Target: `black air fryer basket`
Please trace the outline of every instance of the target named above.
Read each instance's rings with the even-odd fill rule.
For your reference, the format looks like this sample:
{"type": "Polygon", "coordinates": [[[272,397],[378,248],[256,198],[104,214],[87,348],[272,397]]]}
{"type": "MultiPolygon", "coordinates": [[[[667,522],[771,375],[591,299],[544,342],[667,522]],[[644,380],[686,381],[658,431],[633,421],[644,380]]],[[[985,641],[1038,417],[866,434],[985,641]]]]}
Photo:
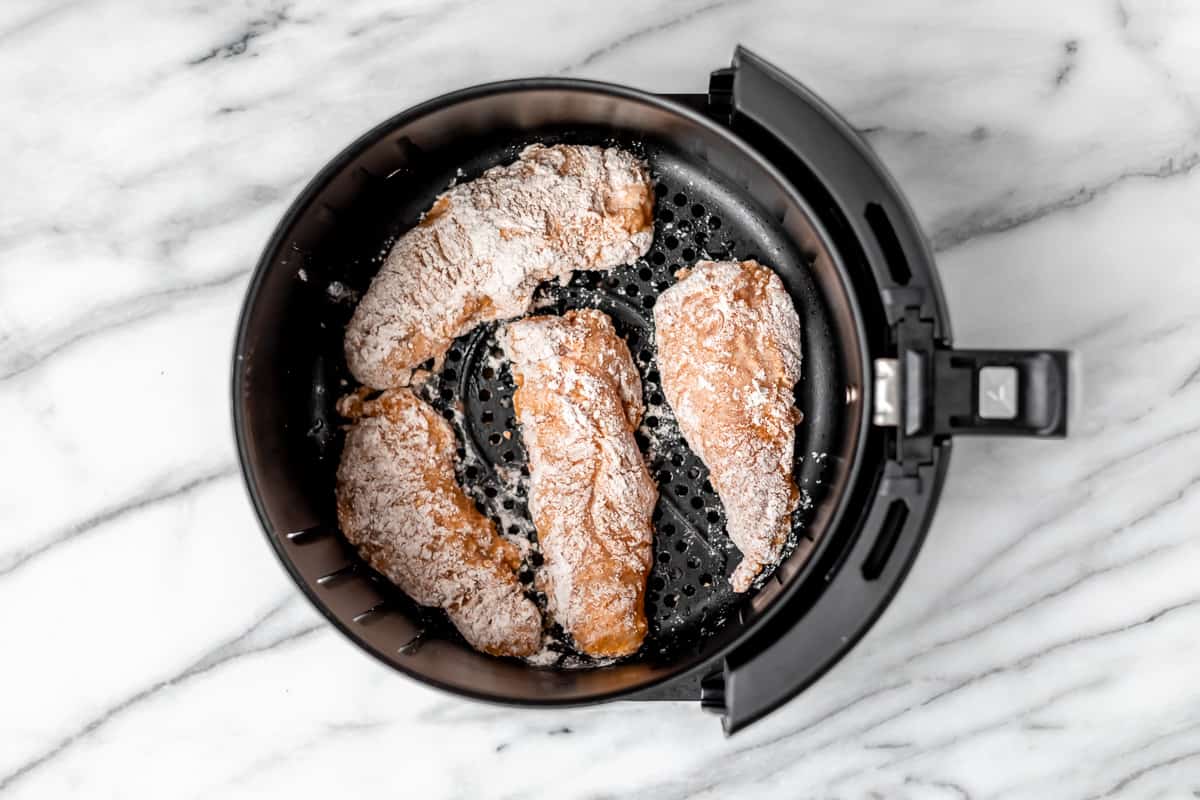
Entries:
{"type": "MultiPolygon", "coordinates": [[[[889,603],[917,554],[938,498],[954,435],[1065,435],[1068,356],[1062,352],[952,350],[949,320],[930,253],[910,210],[877,159],[847,123],[802,86],[745,49],[737,50],[731,67],[713,72],[708,95],[653,95],[620,86],[575,80],[535,79],[484,85],[434,99],[386,121],[346,149],[309,184],[278,226],[251,281],[238,332],[233,389],[235,428],[244,475],[269,541],[299,587],[344,635],[385,663],[428,684],[471,698],[529,706],[584,704],[617,699],[690,699],[719,714],[730,733],[758,719],[812,683],[860,638],[889,603]],[[417,607],[362,562],[337,531],[333,479],[343,437],[334,401],[353,387],[342,353],[342,328],[389,246],[453,180],[469,180],[535,141],[621,145],[648,159],[656,186],[656,238],[647,258],[608,273],[579,273],[566,287],[543,287],[543,302],[552,308],[597,307],[610,314],[638,362],[649,412],[639,437],[660,492],[647,605],[651,633],[637,658],[594,669],[538,668],[472,651],[438,613],[417,607]],[[652,337],[652,306],[678,269],[700,259],[758,259],[777,271],[794,300],[803,326],[803,377],[795,392],[805,420],[797,431],[796,476],[804,498],[786,559],[747,596],[733,594],[726,579],[739,558],[724,534],[724,516],[703,466],[680,439],[661,396],[652,337]]],[[[423,388],[427,398],[456,426],[461,442],[459,479],[486,513],[515,535],[531,535],[522,493],[505,493],[502,476],[523,468],[525,457],[513,420],[511,376],[495,355],[495,326],[484,326],[456,341],[441,372],[423,388]]]]}

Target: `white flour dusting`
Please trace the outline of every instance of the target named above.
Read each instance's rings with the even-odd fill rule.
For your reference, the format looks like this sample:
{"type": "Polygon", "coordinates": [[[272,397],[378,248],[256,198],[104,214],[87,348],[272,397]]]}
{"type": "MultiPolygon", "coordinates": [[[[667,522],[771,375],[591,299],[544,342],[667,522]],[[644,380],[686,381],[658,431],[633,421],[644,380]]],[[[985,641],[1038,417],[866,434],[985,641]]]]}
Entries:
{"type": "Polygon", "coordinates": [[[396,389],[370,401],[361,392],[341,399],[338,412],[357,421],[349,429],[337,473],[337,510],[341,531],[367,561],[419,604],[442,608],[467,641],[479,650],[497,655],[528,656],[541,647],[542,623],[538,608],[526,596],[514,573],[521,559],[517,549],[496,534],[493,524],[476,509],[456,482],[454,471],[456,440],[451,427],[434,409],[407,389],[396,389]]]}
{"type": "Polygon", "coordinates": [[[741,263],[701,261],[659,297],[654,308],[663,391],[686,442],[709,468],[710,479],[726,510],[728,534],[744,555],[730,579],[736,592],[746,591],[764,567],[778,562],[791,532],[791,515],[801,498],[792,476],[795,432],[800,416],[794,404],[793,387],[800,377],[801,331],[798,316],[780,279],[769,269],[751,261],[741,263]]]}
{"type": "Polygon", "coordinates": [[[555,316],[530,318],[509,324],[500,338],[518,386],[513,402],[529,459],[530,479],[529,505],[546,563],[539,574],[551,616],[568,632],[581,652],[598,657],[630,655],[639,648],[647,630],[643,598],[653,555],[651,518],[658,492],[647,471],[633,433],[643,413],[640,380],[625,342],[617,335],[607,315],[591,308],[555,316]]]}
{"type": "Polygon", "coordinates": [[[516,317],[528,311],[537,284],[585,269],[608,269],[634,260],[648,251],[653,235],[652,189],[646,163],[619,149],[569,145],[546,146],[535,144],[524,149],[514,164],[489,169],[478,179],[448,188],[423,217],[421,224],[399,238],[351,319],[344,342],[350,371],[363,383],[380,389],[407,383],[409,369],[446,351],[454,339],[482,322],[516,317]]]}
{"type": "Polygon", "coordinates": [[[358,293],[339,281],[331,281],[326,288],[326,292],[331,299],[335,302],[342,303],[352,303],[358,301],[358,293]]]}

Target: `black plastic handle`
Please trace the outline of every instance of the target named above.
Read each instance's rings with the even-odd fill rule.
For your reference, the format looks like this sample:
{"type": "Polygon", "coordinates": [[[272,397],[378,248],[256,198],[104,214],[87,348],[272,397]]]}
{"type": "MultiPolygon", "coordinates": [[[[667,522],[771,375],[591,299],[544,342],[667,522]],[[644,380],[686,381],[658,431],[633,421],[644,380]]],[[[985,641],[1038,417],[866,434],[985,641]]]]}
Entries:
{"type": "Polygon", "coordinates": [[[937,350],[934,355],[931,419],[934,435],[1012,435],[1061,438],[1067,434],[1070,393],[1069,386],[1070,354],[1064,351],[970,350],[937,350]]]}
{"type": "Polygon", "coordinates": [[[901,462],[913,464],[931,463],[936,445],[952,436],[976,435],[1057,438],[1067,436],[1071,391],[1071,355],[1068,351],[976,350],[954,350],[934,340],[930,323],[906,316],[894,329],[897,351],[894,371],[899,383],[893,395],[897,413],[890,422],[897,426],[896,456],[901,462]]]}

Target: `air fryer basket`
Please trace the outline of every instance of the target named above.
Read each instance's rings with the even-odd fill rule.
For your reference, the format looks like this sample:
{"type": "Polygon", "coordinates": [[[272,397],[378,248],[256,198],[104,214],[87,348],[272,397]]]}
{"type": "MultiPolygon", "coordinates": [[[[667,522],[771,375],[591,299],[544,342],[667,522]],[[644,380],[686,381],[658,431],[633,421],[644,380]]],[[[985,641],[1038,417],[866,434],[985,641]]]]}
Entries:
{"type": "MultiPolygon", "coordinates": [[[[738,47],[731,67],[713,72],[707,95],[657,96],[606,84],[556,79],[495,83],[438,98],[381,124],[343,152],[311,182],[281,221],[251,280],[238,332],[233,390],[235,432],[249,493],[276,554],[308,597],[345,635],[385,663],[420,680],[465,696],[522,705],[576,704],[612,699],[699,699],[732,733],[760,718],[815,681],[853,646],[887,607],[918,553],[940,494],[954,435],[1065,436],[1069,355],[1061,351],[953,350],[949,321],[929,247],[896,185],[856,132],[814,94],[757,56],[738,47]],[[596,306],[609,313],[639,362],[649,414],[639,436],[662,493],[655,517],[656,561],[647,600],[652,636],[634,660],[594,669],[536,668],[472,651],[437,615],[416,607],[361,563],[336,530],[333,476],[342,439],[333,401],[352,386],[341,355],[343,324],[389,246],[451,181],[472,178],[535,140],[619,144],[647,157],[657,185],[654,247],[645,259],[607,274],[579,274],[565,287],[544,287],[545,309],[596,306]],[[680,267],[700,258],[759,258],[777,271],[795,302],[803,328],[803,376],[795,395],[806,420],[798,429],[796,475],[808,501],[798,515],[791,553],[755,592],[736,597],[725,579],[738,557],[726,547],[722,513],[701,465],[677,438],[658,383],[650,321],[653,301],[680,267]]],[[[529,535],[521,493],[503,493],[525,460],[511,414],[511,379],[492,353],[494,326],[485,326],[456,342],[442,371],[423,391],[460,431],[462,481],[492,518],[529,535]]]]}
{"type": "MultiPolygon", "coordinates": [[[[576,81],[545,80],[491,85],[435,100],[383,124],[350,147],[311,183],[284,219],[264,256],[249,292],[240,335],[235,407],[247,479],[273,546],[310,599],[351,638],[387,664],[430,683],[484,699],[535,704],[579,703],[635,693],[711,661],[767,620],[776,599],[801,582],[842,508],[864,429],[865,359],[859,312],[828,239],[802,200],[772,166],[719,126],[683,106],[629,89],[576,81]],[[640,366],[649,414],[640,434],[660,490],[647,609],[652,625],[648,645],[634,661],[591,670],[540,669],[475,653],[433,615],[416,607],[362,564],[337,533],[332,486],[342,436],[333,401],[353,385],[342,358],[342,328],[388,247],[453,180],[469,180],[488,167],[512,160],[523,145],[536,141],[619,144],[647,157],[656,183],[656,228],[653,248],[643,261],[606,273],[579,273],[567,287],[545,289],[543,302],[552,309],[597,306],[612,316],[640,366]],[[803,325],[804,375],[796,394],[805,418],[797,439],[797,479],[805,495],[791,555],[752,597],[732,594],[725,577],[738,560],[723,531],[723,515],[700,462],[676,436],[656,379],[651,319],[653,298],[674,281],[674,271],[700,258],[758,258],[776,269],[794,300],[803,325]]],[[[426,396],[460,428],[463,483],[492,517],[525,533],[521,496],[505,495],[497,468],[519,469],[525,459],[511,411],[511,379],[492,356],[494,326],[485,326],[457,341],[442,372],[425,387],[426,396]]]]}

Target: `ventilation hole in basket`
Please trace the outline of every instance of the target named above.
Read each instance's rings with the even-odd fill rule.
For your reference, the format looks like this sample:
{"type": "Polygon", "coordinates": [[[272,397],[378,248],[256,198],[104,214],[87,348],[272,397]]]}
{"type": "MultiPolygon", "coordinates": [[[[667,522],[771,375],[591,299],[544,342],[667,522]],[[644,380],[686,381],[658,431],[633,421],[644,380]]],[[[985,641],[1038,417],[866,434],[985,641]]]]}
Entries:
{"type": "Polygon", "coordinates": [[[703,500],[699,497],[693,497],[690,502],[691,508],[698,510],[703,508],[704,504],[703,500]]]}
{"type": "Polygon", "coordinates": [[[481,373],[482,377],[486,380],[492,380],[495,376],[495,370],[491,367],[484,367],[481,373]]]}
{"type": "Polygon", "coordinates": [[[662,529],[664,535],[669,537],[675,535],[677,529],[673,524],[667,523],[669,524],[664,525],[662,529]]]}
{"type": "Polygon", "coordinates": [[[691,206],[691,210],[692,216],[696,218],[700,218],[704,216],[706,212],[706,210],[703,205],[697,203],[691,206]]]}
{"type": "Polygon", "coordinates": [[[672,455],[670,461],[673,466],[678,467],[682,467],[684,460],[681,454],[676,453],[672,455]]]}
{"type": "Polygon", "coordinates": [[[700,478],[701,472],[700,468],[696,466],[693,466],[688,469],[687,474],[689,478],[693,480],[697,480],[700,478]]]}
{"type": "Polygon", "coordinates": [[[644,268],[639,269],[638,275],[640,279],[644,281],[648,281],[652,278],[653,274],[652,270],[647,267],[642,267],[644,268]]]}
{"type": "Polygon", "coordinates": [[[701,566],[701,562],[699,558],[695,556],[689,556],[686,562],[686,566],[690,569],[694,570],[699,568],[701,566]]]}
{"type": "Polygon", "coordinates": [[[692,222],[688,220],[684,219],[679,221],[676,225],[676,229],[684,234],[692,230],[692,222]]]}
{"type": "Polygon", "coordinates": [[[688,542],[684,539],[680,539],[676,542],[675,547],[676,551],[681,553],[685,552],[688,548],[688,542]]]}
{"type": "Polygon", "coordinates": [[[718,512],[713,510],[711,510],[707,513],[706,518],[709,523],[716,523],[720,521],[720,516],[718,512]]]}
{"type": "Polygon", "coordinates": [[[489,411],[483,411],[480,418],[482,423],[489,424],[493,422],[494,418],[493,412],[489,411]]]}
{"type": "Polygon", "coordinates": [[[656,523],[660,521],[662,517],[662,512],[660,508],[656,508],[652,514],[652,520],[656,523]]]}
{"type": "Polygon", "coordinates": [[[660,182],[655,185],[654,190],[656,197],[662,197],[666,195],[669,190],[665,183],[660,182]]]}
{"type": "Polygon", "coordinates": [[[448,402],[452,401],[454,397],[454,393],[451,389],[447,387],[448,388],[442,388],[439,393],[442,400],[448,402]]]}
{"type": "Polygon", "coordinates": [[[638,359],[648,364],[653,358],[653,352],[649,349],[642,349],[638,354],[638,359]]]}
{"type": "Polygon", "coordinates": [[[654,392],[649,395],[650,404],[659,405],[663,404],[664,400],[663,395],[657,392],[654,392]]]}
{"type": "Polygon", "coordinates": [[[478,392],[478,396],[480,400],[486,402],[490,400],[492,396],[490,390],[484,388],[480,388],[478,392]]]}
{"type": "Polygon", "coordinates": [[[447,381],[454,382],[457,378],[457,374],[455,370],[451,368],[445,368],[442,374],[443,381],[447,381]]]}
{"type": "Polygon", "coordinates": [[[639,287],[635,283],[631,283],[625,286],[625,291],[627,295],[632,297],[638,295],[640,291],[639,287]]]}
{"type": "Polygon", "coordinates": [[[666,261],[666,256],[661,252],[655,251],[651,256],[651,260],[654,264],[659,265],[663,265],[666,261]]]}
{"type": "Polygon", "coordinates": [[[649,428],[653,429],[658,427],[659,421],[657,417],[653,416],[646,416],[645,423],[649,428]]]}
{"type": "Polygon", "coordinates": [[[447,357],[449,361],[453,362],[457,362],[461,360],[462,355],[457,349],[453,349],[448,352],[447,357]]]}
{"type": "Polygon", "coordinates": [[[507,498],[502,501],[502,507],[506,510],[511,510],[515,507],[515,503],[511,498],[507,498]]]}
{"type": "Polygon", "coordinates": [[[694,595],[696,591],[695,587],[690,584],[685,584],[681,590],[683,594],[689,597],[694,595]]]}
{"type": "Polygon", "coordinates": [[[665,239],[665,243],[668,249],[674,249],[678,247],[679,241],[677,237],[673,236],[667,236],[665,239]]]}
{"type": "Polygon", "coordinates": [[[669,209],[664,209],[659,212],[659,219],[664,223],[668,224],[674,221],[674,213],[669,209]]]}
{"type": "Polygon", "coordinates": [[[671,608],[675,607],[677,602],[677,596],[674,594],[668,594],[663,597],[662,602],[666,607],[671,608]]]}
{"type": "Polygon", "coordinates": [[[519,581],[524,584],[532,584],[534,577],[534,573],[530,570],[527,569],[519,571],[518,575],[519,581]]]}
{"type": "Polygon", "coordinates": [[[449,421],[453,422],[455,417],[454,410],[451,408],[443,408],[440,413],[443,417],[449,421]]]}
{"type": "Polygon", "coordinates": [[[659,553],[657,559],[660,563],[665,564],[669,563],[671,559],[671,556],[669,552],[664,551],[659,553]]]}
{"type": "Polygon", "coordinates": [[[651,370],[647,372],[646,378],[648,382],[657,384],[659,382],[660,378],[659,372],[656,370],[651,370]]]}
{"type": "Polygon", "coordinates": [[[655,299],[652,295],[648,295],[643,297],[641,303],[644,308],[648,310],[652,308],[655,304],[655,299]]]}
{"type": "Polygon", "coordinates": [[[716,230],[720,228],[722,224],[722,221],[720,217],[715,215],[711,215],[708,220],[708,227],[712,230],[716,230]]]}
{"type": "Polygon", "coordinates": [[[689,494],[689,489],[687,485],[683,484],[676,484],[674,487],[674,491],[677,496],[681,497],[685,497],[689,494]]]}
{"type": "Polygon", "coordinates": [[[536,567],[542,566],[544,562],[544,557],[539,551],[530,551],[529,560],[532,565],[536,567]]]}
{"type": "Polygon", "coordinates": [[[686,261],[691,261],[695,259],[696,255],[695,250],[689,247],[684,249],[681,254],[682,258],[686,261]]]}
{"type": "Polygon", "coordinates": [[[706,573],[700,575],[698,580],[701,587],[707,588],[712,585],[713,579],[711,575],[706,573]]]}
{"type": "Polygon", "coordinates": [[[457,447],[455,451],[456,457],[460,460],[464,459],[466,455],[465,449],[461,447],[457,447]]]}
{"type": "Polygon", "coordinates": [[[656,576],[650,581],[650,585],[653,590],[657,591],[661,591],[665,586],[665,581],[660,577],[656,576]]]}
{"type": "Polygon", "coordinates": [[[703,484],[703,491],[708,494],[713,494],[714,490],[712,486],[710,480],[706,479],[703,484]]]}
{"type": "Polygon", "coordinates": [[[707,245],[708,241],[708,236],[702,232],[695,234],[694,240],[697,246],[702,248],[707,245]]]}
{"type": "Polygon", "coordinates": [[[676,207],[681,207],[687,204],[687,199],[686,195],[681,192],[676,194],[673,199],[673,202],[676,207]]]}
{"type": "Polygon", "coordinates": [[[465,474],[468,480],[474,480],[478,478],[479,474],[479,470],[474,466],[468,466],[465,471],[465,474]]]}
{"type": "Polygon", "coordinates": [[[488,438],[489,444],[493,446],[497,446],[501,443],[502,439],[501,434],[497,433],[492,433],[488,438]]]}
{"type": "Polygon", "coordinates": [[[489,498],[495,498],[499,492],[493,487],[489,486],[484,488],[484,494],[489,498]]]}

